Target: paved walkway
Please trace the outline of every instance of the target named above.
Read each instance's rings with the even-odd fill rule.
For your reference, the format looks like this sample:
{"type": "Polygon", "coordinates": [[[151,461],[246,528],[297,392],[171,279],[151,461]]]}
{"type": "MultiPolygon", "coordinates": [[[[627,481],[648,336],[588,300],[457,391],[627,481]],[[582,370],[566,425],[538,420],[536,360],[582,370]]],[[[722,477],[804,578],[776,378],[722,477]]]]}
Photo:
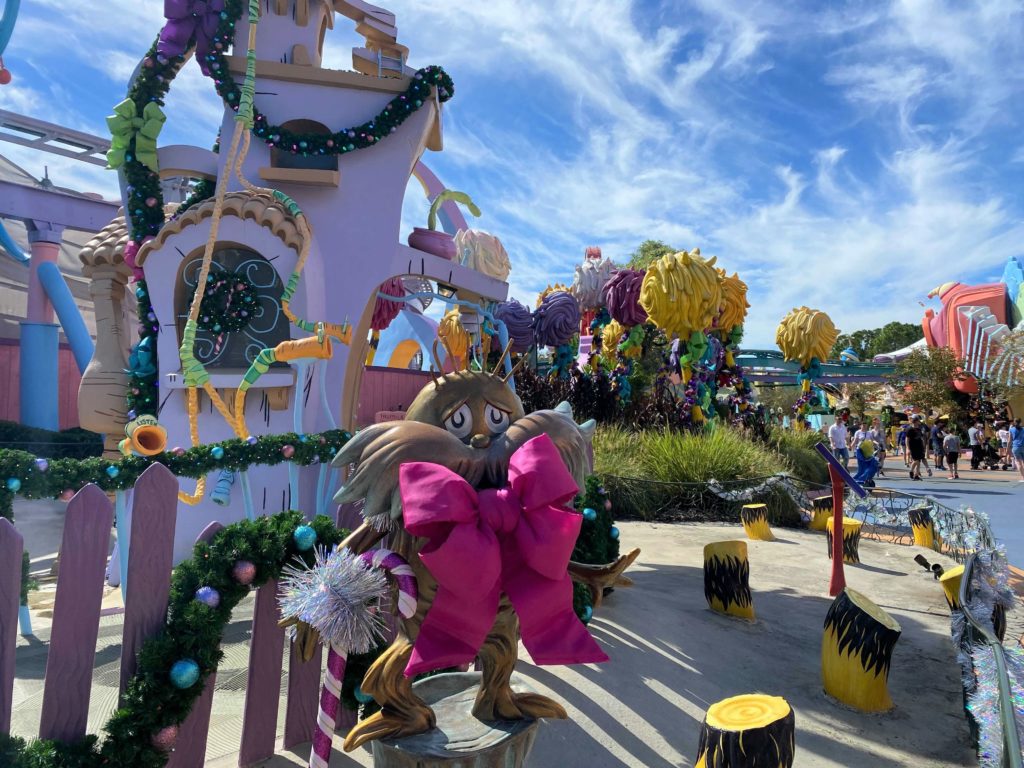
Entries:
{"type": "MultiPolygon", "coordinates": [[[[519,670],[534,688],[566,702],[572,720],[542,724],[531,765],[569,768],[631,766],[655,768],[693,765],[703,711],[716,700],[738,693],[760,691],[786,696],[796,710],[798,763],[802,768],[924,765],[945,767],[975,765],[963,714],[958,671],[950,638],[948,612],[938,584],[912,561],[916,549],[867,540],[860,545],[864,564],[847,568],[848,584],[872,597],[899,621],[904,631],[894,653],[890,686],[896,709],[882,716],[859,715],[826,699],[820,684],[820,647],[829,569],[824,536],[810,531],[780,530],[777,542],[748,542],[757,624],[749,625],[709,613],[703,595],[702,548],[706,542],[743,537],[739,525],[664,525],[621,523],[623,544],[644,549],[632,572],[636,588],[617,591],[598,612],[590,627],[613,661],[599,666],[537,668],[523,661],[519,670]]],[[[226,657],[218,678],[207,765],[225,768],[236,763],[244,692],[250,598],[236,614],[226,637],[226,657]]],[[[40,640],[19,640],[14,732],[29,736],[37,728],[46,649],[45,594],[34,597],[40,640]]],[[[120,617],[103,618],[95,673],[89,730],[97,732],[114,706],[118,676],[120,617]]],[[[349,756],[337,754],[331,766],[371,766],[369,752],[361,751],[349,756]]],[[[270,766],[301,765],[308,757],[307,747],[271,760],[270,766]]],[[[113,590],[107,599],[116,604],[119,592],[113,590]]]]}

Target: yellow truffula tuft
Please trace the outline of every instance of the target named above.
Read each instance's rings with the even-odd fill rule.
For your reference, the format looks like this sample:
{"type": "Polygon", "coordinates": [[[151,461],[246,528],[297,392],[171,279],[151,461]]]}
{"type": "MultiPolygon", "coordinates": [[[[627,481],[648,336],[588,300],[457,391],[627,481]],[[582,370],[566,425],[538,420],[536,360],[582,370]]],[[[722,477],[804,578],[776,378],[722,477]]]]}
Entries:
{"type": "Polygon", "coordinates": [[[883,610],[862,594],[846,587],[836,598],[830,607],[825,620],[821,655],[823,683],[826,693],[843,703],[864,712],[884,712],[893,706],[887,687],[887,681],[893,649],[901,634],[900,625],[883,610]]]}
{"type": "Polygon", "coordinates": [[[809,367],[813,358],[823,361],[827,359],[838,337],[838,332],[831,319],[825,312],[804,306],[790,311],[777,327],[776,342],[787,361],[798,361],[803,368],[809,367]]]}
{"type": "MultiPolygon", "coordinates": [[[[844,563],[859,564],[859,546],[861,530],[863,522],[855,519],[844,517],[842,521],[843,551],[844,563]]],[[[833,539],[834,517],[830,517],[826,522],[826,537],[829,558],[832,559],[833,547],[833,539]]]]}
{"type": "Polygon", "coordinates": [[[449,352],[455,359],[451,363],[457,368],[461,368],[467,358],[471,341],[469,334],[465,329],[461,322],[459,309],[457,307],[448,311],[442,318],[438,326],[437,335],[449,352]]]}
{"type": "Polygon", "coordinates": [[[658,259],[648,267],[641,286],[639,303],[648,314],[650,321],[670,335],[675,334],[685,341],[695,332],[702,332],[711,326],[722,306],[722,291],[717,273],[714,268],[715,258],[705,260],[700,255],[699,248],[691,252],[684,251],[658,259]]]}
{"type": "Polygon", "coordinates": [[[616,356],[617,348],[623,336],[626,332],[626,328],[616,320],[613,319],[601,328],[601,353],[604,358],[608,360],[614,360],[616,356]]]}
{"type": "Polygon", "coordinates": [[[795,755],[795,717],[791,706],[781,697],[758,694],[747,694],[731,697],[715,703],[709,707],[702,726],[695,768],[744,768],[755,766],[767,768],[792,768],[795,755]]]}
{"type": "Polygon", "coordinates": [[[751,592],[749,585],[749,566],[746,541],[738,540],[708,543],[704,548],[704,584],[705,596],[711,609],[716,612],[750,621],[755,619],[751,592]]]}
{"type": "Polygon", "coordinates": [[[744,281],[735,273],[728,278],[724,269],[716,268],[722,293],[722,307],[720,315],[718,316],[717,329],[723,338],[727,337],[735,328],[743,324],[745,317],[750,306],[746,299],[748,287],[744,281]]]}
{"type": "Polygon", "coordinates": [[[763,503],[742,505],[740,516],[744,531],[751,540],[775,541],[775,538],[770,527],[767,510],[767,505],[763,503]]]}
{"type": "Polygon", "coordinates": [[[561,292],[571,293],[571,287],[561,283],[556,283],[553,285],[549,285],[539,293],[536,303],[536,307],[540,307],[543,301],[550,293],[561,292]]]}

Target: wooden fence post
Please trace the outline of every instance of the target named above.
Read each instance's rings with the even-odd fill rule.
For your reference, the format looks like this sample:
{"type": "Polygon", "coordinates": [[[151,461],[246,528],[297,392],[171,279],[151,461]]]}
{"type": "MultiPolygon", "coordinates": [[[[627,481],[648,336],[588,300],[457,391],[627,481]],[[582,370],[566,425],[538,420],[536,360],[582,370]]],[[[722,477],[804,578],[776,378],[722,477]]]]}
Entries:
{"type": "Polygon", "coordinates": [[[277,717],[281,683],[284,629],[278,626],[279,614],[277,603],[277,580],[270,580],[258,589],[253,619],[243,724],[239,758],[239,766],[250,765],[273,756],[275,750],[277,717]]]}
{"type": "Polygon", "coordinates": [[[97,640],[107,555],[113,519],[113,507],[99,486],[89,484],[79,491],[68,505],[60,553],[60,567],[55,598],[50,643],[47,660],[39,738],[69,742],[80,740],[86,732],[93,666],[97,640]]]}
{"type": "Polygon", "coordinates": [[[23,538],[10,521],[0,517],[0,734],[9,733],[13,704],[13,691],[15,652],[16,648],[22,573],[23,538]]]}

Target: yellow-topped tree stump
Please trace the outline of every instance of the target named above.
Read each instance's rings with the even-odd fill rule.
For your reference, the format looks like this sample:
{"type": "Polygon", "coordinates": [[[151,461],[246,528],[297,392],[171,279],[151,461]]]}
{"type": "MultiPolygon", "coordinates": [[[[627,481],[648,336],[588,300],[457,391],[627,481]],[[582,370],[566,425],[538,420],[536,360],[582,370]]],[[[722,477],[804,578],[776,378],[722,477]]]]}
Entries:
{"type": "MultiPolygon", "coordinates": [[[[939,579],[947,603],[951,611],[962,610],[962,605],[960,601],[960,594],[963,574],[965,569],[963,565],[957,565],[945,571],[939,579]]],[[[1001,642],[1004,638],[1007,627],[1005,607],[997,602],[991,616],[994,633],[1001,642]]]]}
{"type": "Polygon", "coordinates": [[[827,526],[828,520],[832,518],[834,512],[832,495],[828,494],[812,499],[812,515],[809,525],[809,529],[817,531],[825,531],[827,526]]]}
{"type": "Polygon", "coordinates": [[[749,566],[746,541],[738,540],[708,543],[704,548],[704,578],[705,596],[712,611],[751,621],[755,618],[749,582],[749,566]]]}
{"type": "Polygon", "coordinates": [[[915,545],[939,551],[941,547],[941,537],[937,534],[929,506],[909,508],[908,514],[913,534],[915,545]]]}
{"type": "Polygon", "coordinates": [[[901,627],[892,617],[861,593],[847,587],[836,598],[830,607],[825,620],[821,659],[823,682],[826,693],[843,703],[864,712],[884,712],[893,706],[887,687],[887,682],[893,649],[901,634],[901,627]]]}
{"type": "Polygon", "coordinates": [[[714,704],[708,710],[702,726],[695,768],[791,768],[794,762],[795,746],[795,717],[791,706],[781,697],[758,694],[749,694],[730,697],[714,704]]]}
{"type": "MultiPolygon", "coordinates": [[[[844,517],[842,524],[843,548],[843,557],[844,563],[859,564],[859,546],[862,521],[844,517]]],[[[833,544],[834,517],[828,519],[826,527],[826,536],[829,558],[832,559],[833,544]]]]}
{"type": "Polygon", "coordinates": [[[762,503],[743,505],[740,514],[742,524],[745,532],[749,539],[754,540],[772,541],[776,539],[771,530],[768,518],[767,504],[762,503]]]}

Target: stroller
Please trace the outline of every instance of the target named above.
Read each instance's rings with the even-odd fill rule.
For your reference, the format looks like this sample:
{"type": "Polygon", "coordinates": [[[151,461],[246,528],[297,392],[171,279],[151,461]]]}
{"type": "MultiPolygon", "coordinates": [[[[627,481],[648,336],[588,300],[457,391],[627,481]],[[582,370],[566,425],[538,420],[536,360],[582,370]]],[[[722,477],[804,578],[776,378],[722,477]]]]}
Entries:
{"type": "Polygon", "coordinates": [[[979,467],[983,466],[985,469],[994,470],[999,469],[1008,470],[1012,467],[1003,461],[999,454],[998,445],[993,439],[982,444],[979,454],[979,467]]]}

